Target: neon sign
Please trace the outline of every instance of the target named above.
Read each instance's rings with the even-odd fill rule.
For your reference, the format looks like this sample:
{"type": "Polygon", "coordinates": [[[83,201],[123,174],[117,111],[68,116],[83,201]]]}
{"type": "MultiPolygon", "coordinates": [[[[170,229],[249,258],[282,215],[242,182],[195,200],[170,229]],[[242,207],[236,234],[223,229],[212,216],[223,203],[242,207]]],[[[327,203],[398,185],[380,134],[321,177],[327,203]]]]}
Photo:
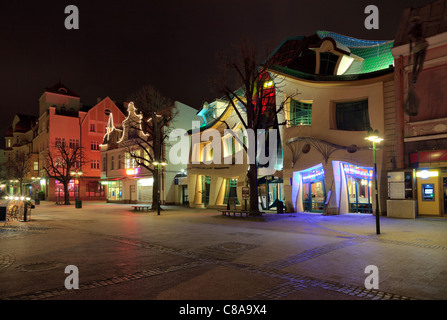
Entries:
{"type": "Polygon", "coordinates": [[[345,173],[349,175],[353,175],[360,178],[368,180],[371,180],[373,176],[373,170],[371,169],[358,166],[349,164],[343,164],[343,169],[345,173]]]}
{"type": "Polygon", "coordinates": [[[126,175],[135,175],[139,173],[139,168],[129,168],[131,169],[126,169],[126,175]]]}
{"type": "Polygon", "coordinates": [[[302,173],[303,184],[304,183],[308,183],[308,182],[317,180],[322,178],[323,176],[324,178],[324,171],[321,167],[321,169],[315,169],[305,173],[302,173]]]}

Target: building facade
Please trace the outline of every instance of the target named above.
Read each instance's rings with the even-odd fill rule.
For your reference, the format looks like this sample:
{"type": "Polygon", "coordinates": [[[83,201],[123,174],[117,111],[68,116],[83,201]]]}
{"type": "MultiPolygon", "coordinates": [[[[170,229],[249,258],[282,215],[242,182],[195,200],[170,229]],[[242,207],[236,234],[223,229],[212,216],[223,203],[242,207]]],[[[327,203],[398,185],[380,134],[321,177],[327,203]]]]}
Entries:
{"type": "MultiPolygon", "coordinates": [[[[108,118],[108,112],[114,112],[118,121],[124,118],[123,113],[109,97],[100,101],[93,107],[87,107],[82,104],[79,96],[60,82],[46,89],[39,99],[39,116],[15,115],[11,128],[7,131],[5,139],[6,146],[5,155],[6,161],[16,159],[19,154],[28,154],[29,169],[25,181],[25,193],[33,198],[37,198],[58,201],[64,199],[64,190],[62,184],[55,180],[48,178],[44,169],[45,157],[48,150],[54,150],[56,143],[69,146],[81,146],[85,155],[86,162],[76,170],[78,174],[82,172],[82,176],[74,177],[69,184],[70,198],[93,199],[91,200],[105,199],[105,189],[99,184],[100,174],[100,159],[99,148],[108,118]]],[[[12,180],[10,193],[18,193],[17,180],[12,180]]]]}
{"type": "Polygon", "coordinates": [[[413,219],[416,215],[425,216],[447,216],[447,99],[445,89],[447,82],[447,25],[444,18],[447,13],[447,1],[439,0],[417,8],[407,8],[402,14],[394,45],[392,51],[395,61],[396,68],[394,78],[395,85],[396,111],[394,119],[394,129],[398,143],[395,151],[397,168],[389,173],[389,180],[390,205],[395,209],[392,214],[413,219]],[[423,67],[415,84],[413,80],[414,56],[410,49],[410,34],[418,20],[421,24],[421,34],[427,45],[423,67]],[[412,112],[404,112],[404,106],[408,102],[409,94],[415,94],[418,107],[412,112]]]}
{"type": "Polygon", "coordinates": [[[16,114],[13,119],[12,125],[8,129],[5,136],[5,144],[4,159],[5,193],[11,195],[15,195],[22,194],[30,197],[34,196],[33,187],[39,177],[38,166],[38,156],[33,151],[33,140],[36,134],[36,123],[37,117],[32,115],[16,114]]]}
{"type": "MultiPolygon", "coordinates": [[[[140,141],[146,141],[142,144],[150,144],[151,134],[144,131],[142,124],[143,118],[134,104],[131,102],[127,104],[127,117],[117,124],[114,119],[114,112],[110,113],[106,131],[100,146],[101,162],[101,184],[107,186],[106,198],[108,202],[127,203],[145,203],[152,204],[153,197],[154,179],[152,172],[143,166],[138,165],[133,155],[144,157],[150,166],[149,156],[134,141],[137,134],[140,141]]],[[[186,163],[169,159],[170,145],[166,139],[164,147],[165,158],[167,158],[167,165],[161,168],[160,177],[160,198],[162,204],[186,204],[188,200],[188,192],[186,180],[186,163]]],[[[180,102],[174,102],[173,111],[177,114],[169,125],[185,132],[190,126],[195,116],[196,110],[180,102]]],[[[146,146],[147,150],[151,152],[150,147],[146,146]]],[[[188,147],[187,144],[181,147],[188,147]]]]}
{"type": "Polygon", "coordinates": [[[393,41],[370,41],[357,39],[325,31],[319,31],[312,36],[287,38],[270,57],[270,74],[280,89],[276,94],[277,106],[288,97],[292,97],[286,102],[280,123],[286,123],[281,129],[284,157],[283,177],[286,207],[290,212],[323,212],[331,214],[356,213],[373,213],[376,205],[374,195],[374,160],[370,142],[365,140],[370,130],[378,130],[385,140],[377,154],[377,171],[379,199],[379,207],[382,214],[386,211],[387,190],[386,185],[386,169],[393,163],[392,154],[389,150],[396,142],[387,135],[394,133],[388,131],[388,113],[394,112],[393,58],[391,52],[393,41]]]}
{"type": "MultiPolygon", "coordinates": [[[[235,97],[233,103],[224,98],[205,103],[197,114],[201,119],[201,124],[189,131],[191,142],[191,149],[188,170],[188,187],[191,207],[226,208],[230,198],[234,198],[236,207],[240,209],[248,209],[249,200],[244,195],[250,187],[247,176],[250,161],[258,161],[257,169],[259,204],[260,210],[276,209],[277,201],[284,201],[284,196],[282,178],[282,146],[279,140],[281,136],[276,136],[277,142],[273,153],[265,152],[264,147],[268,145],[268,135],[260,137],[253,134],[251,143],[249,132],[243,127],[240,117],[246,121],[246,112],[244,104],[239,101],[246,99],[240,89],[236,94],[240,94],[239,99],[235,97]],[[268,159],[263,163],[259,159],[260,155],[249,157],[253,142],[259,144],[258,150],[268,159]],[[238,113],[233,109],[237,107],[238,113]],[[263,140],[266,144],[260,144],[263,140]]],[[[270,85],[273,93],[273,85],[268,78],[264,83],[270,85]]]]}

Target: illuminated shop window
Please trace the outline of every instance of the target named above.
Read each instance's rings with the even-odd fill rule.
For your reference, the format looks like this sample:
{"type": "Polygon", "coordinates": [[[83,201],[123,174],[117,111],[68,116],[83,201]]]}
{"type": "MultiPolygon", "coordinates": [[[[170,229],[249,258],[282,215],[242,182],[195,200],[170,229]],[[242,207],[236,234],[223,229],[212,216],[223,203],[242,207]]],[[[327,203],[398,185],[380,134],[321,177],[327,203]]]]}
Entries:
{"type": "Polygon", "coordinates": [[[372,203],[371,184],[373,177],[373,168],[363,167],[345,163],[343,163],[342,166],[346,179],[346,183],[349,205],[349,212],[358,213],[372,213],[372,203]]]}
{"type": "Polygon", "coordinates": [[[324,203],[326,196],[326,188],[324,179],[325,177],[325,173],[323,168],[321,164],[306,170],[300,172],[302,178],[303,188],[303,192],[302,196],[303,202],[303,210],[309,212],[323,212],[324,208],[324,203]]]}

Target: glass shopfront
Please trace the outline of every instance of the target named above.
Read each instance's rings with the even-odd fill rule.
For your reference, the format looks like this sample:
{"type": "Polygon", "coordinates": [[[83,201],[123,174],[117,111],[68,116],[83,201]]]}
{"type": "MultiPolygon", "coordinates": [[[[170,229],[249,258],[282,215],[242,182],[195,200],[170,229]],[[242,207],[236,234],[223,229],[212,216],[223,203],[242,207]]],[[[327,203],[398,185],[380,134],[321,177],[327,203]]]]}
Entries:
{"type": "MultiPolygon", "coordinates": [[[[68,191],[70,199],[73,199],[79,197],[79,180],[77,179],[73,179],[69,181],[68,186],[68,191]]],[[[65,197],[64,186],[60,181],[56,180],[55,181],[55,194],[56,202],[60,202],[64,200],[65,197]]]]}
{"type": "Polygon", "coordinates": [[[107,191],[107,200],[110,201],[119,201],[123,200],[123,192],[122,181],[110,181],[106,184],[108,184],[107,191]]]}
{"type": "Polygon", "coordinates": [[[349,208],[349,212],[354,213],[372,213],[372,197],[371,188],[373,176],[373,168],[359,166],[346,163],[342,163],[342,167],[345,174],[346,181],[346,185],[348,197],[349,208]]]}
{"type": "Polygon", "coordinates": [[[308,170],[301,172],[303,188],[302,187],[303,192],[302,196],[303,202],[303,210],[309,212],[323,212],[326,195],[326,191],[324,179],[325,175],[322,166],[318,166],[308,170]]]}

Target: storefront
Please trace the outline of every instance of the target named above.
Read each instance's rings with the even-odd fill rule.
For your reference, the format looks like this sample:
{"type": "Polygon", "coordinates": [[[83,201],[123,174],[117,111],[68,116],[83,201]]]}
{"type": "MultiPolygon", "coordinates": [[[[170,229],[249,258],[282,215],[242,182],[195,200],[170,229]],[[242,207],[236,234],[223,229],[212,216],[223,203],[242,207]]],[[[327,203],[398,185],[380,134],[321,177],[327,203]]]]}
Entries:
{"type": "MultiPolygon", "coordinates": [[[[79,197],[79,180],[77,179],[71,179],[68,184],[67,189],[69,196],[70,200],[72,200],[79,197]]],[[[55,200],[57,203],[66,201],[65,200],[65,193],[64,186],[60,181],[56,180],[55,181],[55,185],[54,194],[55,200]]]]}
{"type": "Polygon", "coordinates": [[[154,181],[152,177],[148,178],[142,178],[137,180],[137,198],[139,202],[147,202],[152,203],[153,199],[153,183],[154,181]]]}
{"type": "Polygon", "coordinates": [[[295,205],[297,212],[323,212],[326,195],[325,174],[322,164],[319,164],[315,166],[301,171],[294,172],[293,179],[293,185],[292,194],[296,200],[295,205]]]}
{"type": "Polygon", "coordinates": [[[278,201],[284,202],[285,198],[284,191],[284,187],[283,180],[278,177],[269,175],[271,176],[265,176],[258,180],[258,186],[260,202],[261,206],[263,210],[276,209],[276,205],[278,201]]]}
{"type": "Polygon", "coordinates": [[[337,213],[341,214],[346,213],[372,213],[372,191],[373,168],[360,166],[345,162],[337,161],[332,162],[333,175],[329,176],[321,163],[312,167],[299,171],[294,172],[291,183],[292,187],[292,198],[295,199],[294,207],[296,212],[324,212],[330,196],[336,197],[337,209],[337,213]]]}
{"type": "Polygon", "coordinates": [[[107,201],[110,202],[121,202],[123,199],[123,185],[122,180],[117,180],[115,181],[105,181],[100,184],[102,184],[107,186],[107,201]]]}
{"type": "Polygon", "coordinates": [[[371,190],[373,175],[373,168],[367,167],[363,167],[347,163],[340,163],[341,168],[345,181],[345,186],[347,190],[348,200],[348,209],[350,213],[372,213],[372,197],[371,190]]]}
{"type": "Polygon", "coordinates": [[[106,187],[107,191],[107,202],[127,202],[134,203],[132,202],[152,203],[153,197],[153,177],[147,177],[142,178],[129,178],[125,179],[123,178],[114,180],[102,181],[101,184],[106,187]]]}
{"type": "Polygon", "coordinates": [[[235,199],[235,201],[236,205],[240,204],[237,195],[237,183],[238,179],[226,179],[225,184],[225,191],[223,203],[224,205],[228,203],[228,199],[231,197],[235,199]]]}

